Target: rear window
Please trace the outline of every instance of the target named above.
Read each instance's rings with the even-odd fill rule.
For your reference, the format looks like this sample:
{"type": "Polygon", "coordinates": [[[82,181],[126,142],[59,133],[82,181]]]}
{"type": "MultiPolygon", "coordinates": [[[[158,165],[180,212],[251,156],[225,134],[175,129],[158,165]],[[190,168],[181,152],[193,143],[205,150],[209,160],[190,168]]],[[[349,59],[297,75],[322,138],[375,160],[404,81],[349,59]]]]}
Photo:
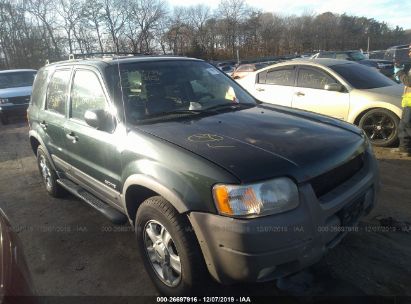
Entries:
{"type": "Polygon", "coordinates": [[[48,87],[47,94],[47,109],[53,112],[59,113],[60,114],[65,115],[66,111],[66,106],[68,95],[68,84],[70,79],[71,71],[69,70],[57,70],[53,75],[48,87]]]}
{"type": "Polygon", "coordinates": [[[47,85],[47,79],[48,73],[45,69],[41,69],[37,74],[35,80],[33,84],[33,88],[31,98],[31,104],[37,107],[42,107],[45,96],[47,85]]]}
{"type": "Polygon", "coordinates": [[[368,67],[361,64],[355,63],[351,63],[349,64],[342,64],[330,66],[331,70],[332,69],[342,77],[352,86],[357,89],[370,89],[391,86],[397,84],[373,68],[368,67]]]}

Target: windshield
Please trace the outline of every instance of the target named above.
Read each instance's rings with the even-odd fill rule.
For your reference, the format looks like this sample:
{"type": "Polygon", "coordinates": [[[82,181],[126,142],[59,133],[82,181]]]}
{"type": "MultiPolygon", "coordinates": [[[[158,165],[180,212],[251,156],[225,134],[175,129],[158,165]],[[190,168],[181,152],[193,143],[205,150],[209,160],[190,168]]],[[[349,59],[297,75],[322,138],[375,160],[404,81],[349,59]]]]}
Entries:
{"type": "Polygon", "coordinates": [[[21,87],[32,86],[36,72],[32,71],[34,72],[19,72],[1,73],[0,76],[0,89],[12,88],[21,87]]]}
{"type": "Polygon", "coordinates": [[[348,82],[352,86],[357,89],[370,89],[391,86],[397,84],[373,68],[368,67],[361,64],[355,63],[351,63],[349,64],[342,64],[330,66],[330,68],[336,72],[348,82]]]}
{"type": "Polygon", "coordinates": [[[363,53],[359,52],[351,52],[350,55],[351,58],[356,61],[365,60],[366,58],[363,53]]]}
{"type": "MultiPolygon", "coordinates": [[[[116,80],[112,83],[120,83],[121,87],[114,87],[114,94],[124,99],[127,122],[136,123],[153,118],[168,117],[173,114],[184,114],[193,115],[209,110],[232,105],[233,111],[238,106],[245,105],[255,105],[254,99],[220,70],[205,62],[193,61],[172,60],[168,61],[157,61],[120,64],[120,81],[116,80]]],[[[112,76],[119,74],[112,71],[107,75],[112,76]]],[[[110,68],[117,69],[117,65],[110,68]]]]}

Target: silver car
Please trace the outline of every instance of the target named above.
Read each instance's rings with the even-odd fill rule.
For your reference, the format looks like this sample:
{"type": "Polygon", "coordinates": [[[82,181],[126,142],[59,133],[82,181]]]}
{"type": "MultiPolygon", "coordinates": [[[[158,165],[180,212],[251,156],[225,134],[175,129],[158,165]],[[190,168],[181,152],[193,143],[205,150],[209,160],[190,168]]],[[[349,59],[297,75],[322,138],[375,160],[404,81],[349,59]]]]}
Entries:
{"type": "Polygon", "coordinates": [[[398,140],[398,125],[402,113],[401,102],[404,86],[396,83],[374,69],[351,61],[330,59],[314,59],[310,60],[295,60],[273,65],[253,73],[237,81],[255,97],[260,101],[296,108],[319,113],[337,118],[357,125],[363,129],[373,144],[377,146],[390,146],[398,140]]]}

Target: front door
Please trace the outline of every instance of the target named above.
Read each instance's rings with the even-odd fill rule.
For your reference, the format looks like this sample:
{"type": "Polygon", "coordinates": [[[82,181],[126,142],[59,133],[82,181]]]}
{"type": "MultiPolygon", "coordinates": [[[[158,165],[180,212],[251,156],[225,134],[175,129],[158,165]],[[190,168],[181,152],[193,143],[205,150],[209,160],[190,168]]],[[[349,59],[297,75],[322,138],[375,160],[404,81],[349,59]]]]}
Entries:
{"type": "Polygon", "coordinates": [[[325,85],[335,83],[339,83],[338,81],[326,72],[314,67],[299,67],[298,71],[297,84],[292,103],[292,107],[314,112],[322,114],[343,120],[347,120],[349,109],[349,105],[350,99],[349,94],[346,90],[339,92],[325,90],[325,85]]]}
{"type": "Polygon", "coordinates": [[[119,204],[118,197],[120,186],[121,162],[118,142],[122,135],[123,129],[119,128],[111,132],[99,130],[90,126],[85,122],[84,115],[87,110],[105,110],[110,113],[110,104],[107,92],[105,91],[101,77],[96,70],[77,68],[74,72],[70,95],[70,109],[69,118],[65,126],[65,133],[66,145],[70,160],[71,170],[71,178],[93,193],[104,200],[119,204]]]}

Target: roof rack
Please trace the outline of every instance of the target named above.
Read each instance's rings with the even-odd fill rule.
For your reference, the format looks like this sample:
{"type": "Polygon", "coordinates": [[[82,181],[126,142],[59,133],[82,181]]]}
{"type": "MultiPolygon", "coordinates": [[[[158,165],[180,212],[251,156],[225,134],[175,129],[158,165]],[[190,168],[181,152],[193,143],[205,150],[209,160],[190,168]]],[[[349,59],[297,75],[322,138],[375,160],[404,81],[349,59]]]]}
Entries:
{"type": "Polygon", "coordinates": [[[143,56],[152,55],[148,53],[127,52],[92,52],[94,53],[74,54],[69,54],[69,60],[81,59],[96,58],[114,57],[123,56],[143,56]]]}

